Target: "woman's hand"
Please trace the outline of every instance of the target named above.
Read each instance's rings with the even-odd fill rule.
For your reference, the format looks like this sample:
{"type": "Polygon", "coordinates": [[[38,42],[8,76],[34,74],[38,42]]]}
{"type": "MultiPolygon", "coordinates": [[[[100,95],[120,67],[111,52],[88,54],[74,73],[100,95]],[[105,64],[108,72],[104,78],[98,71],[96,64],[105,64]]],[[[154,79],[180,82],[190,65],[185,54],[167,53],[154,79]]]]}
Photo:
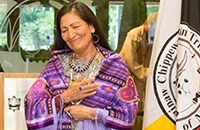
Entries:
{"type": "Polygon", "coordinates": [[[78,121],[78,120],[93,119],[95,118],[95,110],[94,112],[93,108],[82,105],[74,105],[72,106],[67,107],[63,110],[66,112],[69,112],[73,118],[74,120],[78,121]]]}
{"type": "Polygon", "coordinates": [[[93,95],[96,94],[96,91],[98,87],[98,84],[97,83],[93,83],[94,79],[95,78],[82,79],[84,78],[80,75],[78,76],[76,81],[72,82],[68,89],[62,93],[62,96],[65,103],[70,103],[68,102],[73,101],[85,98],[93,95]]]}

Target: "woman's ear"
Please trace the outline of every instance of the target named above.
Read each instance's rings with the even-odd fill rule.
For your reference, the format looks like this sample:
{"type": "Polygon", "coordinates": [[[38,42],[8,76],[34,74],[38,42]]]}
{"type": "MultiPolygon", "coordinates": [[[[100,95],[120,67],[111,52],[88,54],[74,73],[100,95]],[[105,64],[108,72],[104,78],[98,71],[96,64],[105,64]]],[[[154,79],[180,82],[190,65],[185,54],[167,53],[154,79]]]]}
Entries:
{"type": "Polygon", "coordinates": [[[91,34],[92,33],[96,32],[95,31],[95,27],[94,29],[93,25],[90,25],[91,34]]]}

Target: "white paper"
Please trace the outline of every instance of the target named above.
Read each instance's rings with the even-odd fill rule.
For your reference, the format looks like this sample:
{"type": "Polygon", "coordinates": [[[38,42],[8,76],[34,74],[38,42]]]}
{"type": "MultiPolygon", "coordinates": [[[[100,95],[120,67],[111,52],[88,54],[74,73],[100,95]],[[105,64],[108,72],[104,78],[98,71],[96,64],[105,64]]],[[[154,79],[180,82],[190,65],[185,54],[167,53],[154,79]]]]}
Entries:
{"type": "MultiPolygon", "coordinates": [[[[30,87],[36,79],[37,78],[5,78],[4,81],[4,130],[27,130],[27,128],[25,122],[24,105],[24,98],[30,87]],[[10,100],[14,98],[12,97],[15,96],[17,100],[18,99],[20,98],[21,99],[20,104],[19,110],[15,110],[13,109],[18,107],[12,107],[11,108],[10,110],[9,107],[8,101],[10,97],[10,100]]],[[[14,100],[10,103],[12,103],[12,106],[17,104],[14,103],[19,103],[14,100]]]]}

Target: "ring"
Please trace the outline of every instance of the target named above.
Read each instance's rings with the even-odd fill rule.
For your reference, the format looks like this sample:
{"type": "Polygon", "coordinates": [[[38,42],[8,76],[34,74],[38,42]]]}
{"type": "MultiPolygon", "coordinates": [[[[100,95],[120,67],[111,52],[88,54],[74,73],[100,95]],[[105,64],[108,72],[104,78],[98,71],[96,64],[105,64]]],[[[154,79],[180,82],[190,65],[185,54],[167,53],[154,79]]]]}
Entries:
{"type": "Polygon", "coordinates": [[[82,101],[82,99],[78,99],[80,100],[71,101],[72,106],[73,105],[77,105],[81,103],[82,101]]]}
{"type": "Polygon", "coordinates": [[[79,87],[80,92],[82,89],[82,87],[79,87]]]}
{"type": "Polygon", "coordinates": [[[69,117],[73,119],[73,117],[70,112],[66,111],[66,112],[69,117]]]}

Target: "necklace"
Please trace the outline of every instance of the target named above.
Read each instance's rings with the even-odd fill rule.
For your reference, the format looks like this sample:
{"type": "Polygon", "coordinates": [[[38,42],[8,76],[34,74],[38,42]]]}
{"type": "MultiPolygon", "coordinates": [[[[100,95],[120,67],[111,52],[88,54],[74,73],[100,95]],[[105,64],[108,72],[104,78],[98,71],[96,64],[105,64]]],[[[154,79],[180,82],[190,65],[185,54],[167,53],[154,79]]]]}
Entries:
{"type": "MultiPolygon", "coordinates": [[[[90,77],[94,77],[98,74],[101,67],[102,63],[104,59],[100,57],[99,49],[97,47],[97,51],[93,54],[92,58],[88,61],[75,59],[72,57],[74,57],[73,54],[65,54],[59,55],[60,60],[64,69],[64,72],[68,81],[69,81],[69,86],[77,79],[77,75],[81,74],[84,78],[85,79],[89,78],[90,77]],[[87,66],[88,64],[88,68],[86,67],[87,69],[83,69],[86,71],[80,71],[78,68],[78,66],[84,67],[87,66]],[[71,67],[69,62],[75,66],[78,70],[74,69],[71,67]]],[[[72,105],[80,104],[82,100],[81,98],[80,100],[72,101],[71,102],[72,105]]]]}
{"type": "Polygon", "coordinates": [[[74,70],[72,71],[79,72],[77,73],[82,72],[83,72],[87,70],[95,58],[98,52],[97,50],[93,55],[91,59],[87,62],[85,66],[79,66],[81,65],[76,66],[74,63],[74,54],[72,54],[72,58],[70,59],[69,64],[70,68],[74,70]]]}

